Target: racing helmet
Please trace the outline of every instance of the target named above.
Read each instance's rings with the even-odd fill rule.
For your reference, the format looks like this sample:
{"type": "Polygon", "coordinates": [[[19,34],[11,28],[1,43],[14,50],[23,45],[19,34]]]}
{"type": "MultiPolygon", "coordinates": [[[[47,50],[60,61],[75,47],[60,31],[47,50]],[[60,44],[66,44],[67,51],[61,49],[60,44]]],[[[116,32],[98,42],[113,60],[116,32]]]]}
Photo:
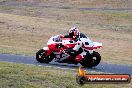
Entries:
{"type": "Polygon", "coordinates": [[[69,35],[72,36],[73,39],[75,39],[79,33],[79,31],[77,27],[72,27],[69,31],[69,35]]]}

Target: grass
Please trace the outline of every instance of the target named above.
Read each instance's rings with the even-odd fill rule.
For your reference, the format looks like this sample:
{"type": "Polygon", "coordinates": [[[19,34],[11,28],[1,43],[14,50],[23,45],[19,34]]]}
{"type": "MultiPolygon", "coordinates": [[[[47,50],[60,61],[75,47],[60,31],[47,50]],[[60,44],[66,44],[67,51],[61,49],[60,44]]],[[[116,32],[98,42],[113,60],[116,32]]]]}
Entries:
{"type": "Polygon", "coordinates": [[[33,0],[0,0],[0,2],[16,1],[26,2],[27,1],[29,3],[46,3],[47,5],[51,4],[58,5],[58,4],[62,6],[62,5],[66,6],[70,6],[73,7],[71,6],[85,8],[87,7],[92,8],[96,8],[94,7],[99,8],[127,8],[131,7],[131,5],[132,1],[130,0],[122,0],[124,1],[120,0],[88,0],[90,1],[85,0],[81,1],[83,0],[37,0],[39,1],[33,0]]]}
{"type": "Polygon", "coordinates": [[[75,78],[77,73],[76,74],[76,70],[61,69],[53,67],[36,66],[20,64],[10,63],[4,62],[0,62],[0,88],[92,88],[93,86],[97,88],[110,88],[114,87],[118,88],[122,87],[123,88],[130,88],[131,83],[129,84],[88,84],[83,86],[79,86],[76,82],[75,78]]]}

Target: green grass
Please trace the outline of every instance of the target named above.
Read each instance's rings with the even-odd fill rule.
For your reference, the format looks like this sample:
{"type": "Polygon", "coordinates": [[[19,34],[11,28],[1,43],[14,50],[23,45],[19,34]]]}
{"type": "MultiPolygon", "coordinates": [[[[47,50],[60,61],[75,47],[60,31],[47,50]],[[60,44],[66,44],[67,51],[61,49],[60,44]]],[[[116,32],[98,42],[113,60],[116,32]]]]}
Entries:
{"type": "MultiPolygon", "coordinates": [[[[130,88],[131,84],[87,84],[83,86],[78,85],[76,82],[75,78],[77,73],[76,74],[76,70],[60,69],[61,68],[52,67],[36,66],[30,65],[18,64],[14,63],[0,62],[0,88],[94,88],[92,87],[101,88],[114,88],[112,87],[118,88],[122,87],[123,88],[130,88]]],[[[87,73],[89,73],[88,71],[87,73]]]]}

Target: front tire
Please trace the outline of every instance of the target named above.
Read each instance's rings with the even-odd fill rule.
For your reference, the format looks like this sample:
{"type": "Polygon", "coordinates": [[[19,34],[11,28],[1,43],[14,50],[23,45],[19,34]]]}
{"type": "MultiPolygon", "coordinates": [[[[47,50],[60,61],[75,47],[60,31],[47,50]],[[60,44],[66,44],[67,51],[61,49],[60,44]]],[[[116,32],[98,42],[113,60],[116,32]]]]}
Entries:
{"type": "Polygon", "coordinates": [[[54,56],[55,55],[51,54],[47,56],[44,54],[46,53],[45,50],[41,49],[36,53],[36,60],[41,63],[47,63],[51,62],[54,58],[54,56]]]}
{"type": "Polygon", "coordinates": [[[91,55],[87,54],[89,55],[86,55],[86,56],[82,62],[81,63],[82,66],[90,68],[97,66],[100,62],[101,61],[101,57],[99,53],[94,51],[93,50],[93,54],[91,55]]]}

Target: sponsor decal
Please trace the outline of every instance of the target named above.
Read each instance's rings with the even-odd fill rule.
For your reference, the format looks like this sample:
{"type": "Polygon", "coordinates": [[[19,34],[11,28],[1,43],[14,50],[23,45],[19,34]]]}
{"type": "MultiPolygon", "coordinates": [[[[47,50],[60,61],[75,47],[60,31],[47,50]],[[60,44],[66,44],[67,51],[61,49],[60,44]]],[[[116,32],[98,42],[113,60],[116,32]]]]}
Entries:
{"type": "Polygon", "coordinates": [[[128,74],[86,74],[86,70],[85,72],[84,68],[79,67],[77,71],[77,73],[76,80],[78,84],[82,85],[87,83],[91,83],[89,84],[94,83],[115,83],[113,84],[117,83],[119,84],[120,83],[130,83],[131,81],[131,76],[128,74]]]}

